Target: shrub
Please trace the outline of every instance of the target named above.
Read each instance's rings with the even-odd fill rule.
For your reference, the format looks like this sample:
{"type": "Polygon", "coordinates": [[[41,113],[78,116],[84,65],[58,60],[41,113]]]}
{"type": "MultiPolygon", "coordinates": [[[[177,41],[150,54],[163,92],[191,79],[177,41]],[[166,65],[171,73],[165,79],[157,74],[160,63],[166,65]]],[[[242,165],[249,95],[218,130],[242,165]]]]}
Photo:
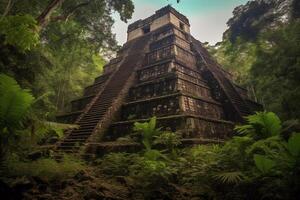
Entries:
{"type": "Polygon", "coordinates": [[[152,147],[155,137],[161,134],[160,128],[156,128],[156,117],[152,117],[148,122],[141,123],[137,122],[134,123],[134,131],[135,131],[141,134],[142,138],[142,144],[145,146],[146,150],[150,150],[152,147]]]}
{"type": "Polygon", "coordinates": [[[172,178],[176,175],[176,168],[169,166],[168,162],[161,160],[150,160],[145,157],[140,157],[130,168],[130,176],[134,181],[134,185],[136,190],[142,194],[145,199],[150,199],[161,198],[162,196],[166,196],[171,195],[163,190],[172,182],[172,178]]]}
{"type": "Polygon", "coordinates": [[[179,146],[181,143],[181,139],[180,135],[177,134],[172,132],[163,132],[163,133],[156,137],[156,138],[154,142],[156,144],[164,145],[167,148],[168,152],[172,153],[173,157],[176,153],[175,148],[179,146]]]}
{"type": "Polygon", "coordinates": [[[190,149],[186,149],[183,156],[184,156],[181,162],[180,173],[179,177],[182,184],[191,186],[192,185],[197,186],[204,185],[208,185],[210,181],[210,175],[215,172],[219,163],[219,157],[220,147],[216,145],[207,146],[205,145],[200,145],[190,149]]]}
{"type": "Polygon", "coordinates": [[[125,176],[129,175],[129,167],[135,163],[139,156],[137,154],[119,153],[112,153],[105,155],[100,161],[100,166],[99,166],[101,173],[102,171],[105,175],[112,176],[125,176]]]}

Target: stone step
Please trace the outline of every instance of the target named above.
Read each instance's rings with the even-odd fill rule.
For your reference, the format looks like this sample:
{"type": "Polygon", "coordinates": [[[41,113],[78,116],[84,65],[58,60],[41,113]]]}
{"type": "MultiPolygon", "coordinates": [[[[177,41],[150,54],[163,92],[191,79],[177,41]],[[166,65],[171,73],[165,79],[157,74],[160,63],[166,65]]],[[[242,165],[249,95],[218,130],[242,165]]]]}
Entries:
{"type": "Polygon", "coordinates": [[[96,122],[94,125],[94,123],[90,123],[88,124],[82,124],[81,123],[80,128],[84,129],[82,128],[94,128],[96,126],[96,122]]]}
{"type": "Polygon", "coordinates": [[[71,138],[69,138],[62,141],[65,142],[79,142],[86,141],[86,139],[84,138],[73,138],[75,139],[71,138]]]}
{"type": "Polygon", "coordinates": [[[69,140],[67,139],[74,140],[78,140],[76,139],[83,140],[87,140],[88,138],[91,134],[87,134],[83,135],[84,134],[80,135],[72,135],[70,136],[66,139],[64,140],[69,140]]]}
{"type": "Polygon", "coordinates": [[[58,149],[63,150],[72,150],[74,153],[74,151],[78,151],[80,148],[80,146],[64,146],[63,144],[59,146],[58,149]]]}
{"type": "Polygon", "coordinates": [[[81,121],[94,120],[100,119],[98,120],[100,120],[102,116],[92,115],[87,115],[89,116],[84,116],[81,121]]]}
{"type": "Polygon", "coordinates": [[[98,156],[102,156],[108,153],[115,152],[136,152],[142,149],[142,145],[138,143],[132,142],[124,142],[112,141],[114,142],[109,142],[91,143],[87,143],[86,153],[89,154],[93,154],[98,156]]]}
{"type": "Polygon", "coordinates": [[[83,134],[90,133],[88,134],[92,133],[92,132],[94,128],[92,129],[80,129],[76,131],[72,131],[72,134],[76,134],[85,133],[83,134]]]}
{"type": "Polygon", "coordinates": [[[78,123],[78,125],[91,124],[89,123],[97,124],[99,121],[99,119],[94,119],[96,120],[85,120],[81,122],[78,123]]]}
{"type": "Polygon", "coordinates": [[[75,142],[62,142],[61,145],[62,146],[73,148],[74,147],[81,146],[84,142],[79,143],[75,142]]]}

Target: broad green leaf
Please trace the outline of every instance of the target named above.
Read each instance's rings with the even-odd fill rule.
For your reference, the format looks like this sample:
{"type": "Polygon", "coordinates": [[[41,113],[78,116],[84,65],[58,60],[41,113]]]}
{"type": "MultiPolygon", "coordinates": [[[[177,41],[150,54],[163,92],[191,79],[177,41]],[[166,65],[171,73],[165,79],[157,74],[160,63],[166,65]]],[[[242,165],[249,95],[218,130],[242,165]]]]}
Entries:
{"type": "Polygon", "coordinates": [[[300,154],[300,135],[299,133],[295,133],[297,134],[294,134],[289,138],[288,143],[288,151],[294,156],[299,156],[300,154]]]}
{"type": "Polygon", "coordinates": [[[266,156],[255,154],[254,157],[255,164],[258,169],[263,173],[267,173],[275,166],[275,162],[272,160],[266,157],[266,156]]]}

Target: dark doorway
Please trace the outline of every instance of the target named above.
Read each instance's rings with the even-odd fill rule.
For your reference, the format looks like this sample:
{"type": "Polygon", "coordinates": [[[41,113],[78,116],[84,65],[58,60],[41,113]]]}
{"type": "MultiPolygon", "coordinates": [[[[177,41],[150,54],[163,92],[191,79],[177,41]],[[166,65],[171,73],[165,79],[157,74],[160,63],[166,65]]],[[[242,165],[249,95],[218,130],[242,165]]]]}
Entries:
{"type": "Polygon", "coordinates": [[[179,24],[180,25],[180,29],[184,31],[185,30],[184,25],[181,21],[179,24]]]}
{"type": "Polygon", "coordinates": [[[148,26],[144,26],[142,29],[144,34],[151,32],[150,31],[150,25],[146,25],[148,26]]]}

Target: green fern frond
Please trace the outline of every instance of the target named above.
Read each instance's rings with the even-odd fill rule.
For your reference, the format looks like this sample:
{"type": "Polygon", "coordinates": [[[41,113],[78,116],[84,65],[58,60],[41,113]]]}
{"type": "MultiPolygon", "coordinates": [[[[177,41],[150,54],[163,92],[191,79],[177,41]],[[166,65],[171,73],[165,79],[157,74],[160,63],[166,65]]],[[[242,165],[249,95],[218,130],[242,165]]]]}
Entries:
{"type": "Polygon", "coordinates": [[[28,90],[21,89],[17,82],[12,78],[6,75],[2,74],[0,74],[0,128],[4,128],[5,127],[10,128],[14,128],[19,127],[22,120],[24,119],[25,115],[32,104],[34,100],[34,97],[30,94],[28,90]]]}

